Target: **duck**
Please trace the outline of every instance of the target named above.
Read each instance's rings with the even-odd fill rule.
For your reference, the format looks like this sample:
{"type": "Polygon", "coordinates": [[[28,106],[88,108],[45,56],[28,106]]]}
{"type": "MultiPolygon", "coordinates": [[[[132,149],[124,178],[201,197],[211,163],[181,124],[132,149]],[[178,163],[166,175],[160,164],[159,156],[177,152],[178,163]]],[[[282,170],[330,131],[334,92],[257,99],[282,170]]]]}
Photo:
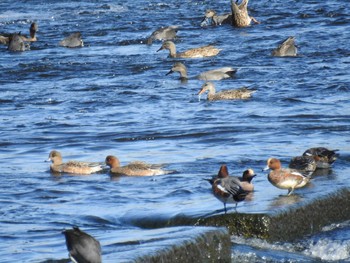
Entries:
{"type": "Polygon", "coordinates": [[[90,235],[75,226],[73,229],[68,229],[61,232],[65,236],[67,251],[68,249],[70,259],[74,262],[79,263],[102,263],[101,252],[101,247],[100,242],[90,235]]]}
{"type": "Polygon", "coordinates": [[[59,46],[70,48],[83,47],[84,45],[82,38],[81,38],[82,36],[80,32],[76,32],[74,33],[73,33],[59,42],[59,46]]]}
{"type": "MultiPolygon", "coordinates": [[[[193,78],[209,81],[212,80],[219,80],[233,77],[237,70],[232,68],[233,67],[222,67],[224,68],[219,68],[212,70],[203,72],[193,78]]],[[[175,62],[171,69],[166,75],[167,75],[171,74],[175,72],[179,72],[180,74],[180,79],[182,80],[186,80],[188,79],[186,66],[183,63],[179,62],[175,62]]]]}
{"type": "Polygon", "coordinates": [[[244,0],[240,3],[238,3],[238,1],[231,0],[232,21],[232,26],[237,27],[245,27],[250,26],[252,21],[256,24],[260,24],[260,22],[255,19],[255,18],[248,15],[248,10],[247,8],[249,0],[244,0]]]}
{"type": "Polygon", "coordinates": [[[9,40],[10,38],[8,45],[8,50],[12,52],[22,52],[29,49],[29,46],[25,44],[23,40],[20,35],[16,33],[9,37],[9,40]]]}
{"type": "Polygon", "coordinates": [[[99,162],[90,162],[74,161],[72,160],[65,163],[63,162],[61,153],[60,152],[56,150],[52,150],[49,155],[49,158],[45,161],[50,162],[51,160],[52,164],[51,163],[50,168],[51,172],[56,173],[64,173],[75,174],[86,175],[99,172],[103,170],[105,168],[104,167],[103,163],[99,162]]]}
{"type": "MultiPolygon", "coordinates": [[[[17,34],[22,41],[27,42],[33,42],[37,41],[36,33],[38,30],[38,25],[36,22],[32,22],[29,29],[30,34],[29,37],[23,36],[25,35],[17,34]]],[[[10,34],[12,35],[4,36],[0,35],[0,43],[4,45],[9,45],[11,37],[14,34],[10,34]]]]}
{"type": "Polygon", "coordinates": [[[294,156],[290,161],[288,167],[292,169],[296,170],[303,174],[303,175],[310,176],[313,174],[317,167],[316,162],[311,156],[294,156]]]}
{"type": "Polygon", "coordinates": [[[236,204],[235,210],[237,208],[238,202],[244,201],[249,192],[245,191],[241,186],[241,182],[238,177],[233,176],[229,176],[228,169],[226,165],[221,165],[217,176],[210,179],[206,179],[212,186],[212,191],[214,196],[222,202],[223,201],[225,214],[227,213],[226,203],[229,202],[236,204]]]}
{"type": "Polygon", "coordinates": [[[227,24],[231,24],[232,22],[232,14],[216,15],[218,14],[214,11],[215,10],[210,9],[206,10],[205,15],[201,23],[201,26],[212,25],[219,26],[217,25],[227,24]]]}
{"type": "Polygon", "coordinates": [[[335,161],[336,161],[339,156],[340,155],[336,152],[340,150],[330,150],[324,147],[313,147],[315,148],[310,148],[306,150],[303,154],[303,156],[309,156],[313,158],[316,162],[316,167],[322,169],[326,169],[330,168],[335,161]]]}
{"type": "Polygon", "coordinates": [[[288,189],[288,196],[292,194],[295,189],[301,188],[307,185],[311,178],[304,175],[296,170],[287,168],[283,168],[279,159],[275,158],[269,158],[267,161],[267,167],[263,170],[270,170],[268,177],[268,181],[274,186],[281,189],[288,189]]]}
{"type": "Polygon", "coordinates": [[[174,43],[174,42],[170,41],[164,41],[162,45],[157,51],[158,52],[165,49],[168,49],[171,58],[198,58],[209,57],[218,55],[221,50],[212,45],[209,45],[191,49],[188,50],[180,53],[176,53],[176,47],[174,43]]]}
{"type": "Polygon", "coordinates": [[[158,40],[162,41],[167,40],[172,40],[176,38],[176,35],[178,31],[179,26],[170,26],[166,27],[163,27],[159,28],[152,33],[150,37],[148,37],[147,42],[148,46],[152,44],[154,40],[158,40]]]}
{"type": "Polygon", "coordinates": [[[295,44],[295,37],[291,36],[290,36],[281,43],[277,48],[272,51],[272,56],[281,57],[290,57],[297,56],[297,47],[295,44]]]}
{"type": "Polygon", "coordinates": [[[112,155],[108,155],[105,160],[106,166],[107,164],[110,168],[110,172],[115,175],[136,176],[152,176],[163,175],[173,173],[176,171],[164,170],[163,170],[161,165],[148,164],[144,162],[138,161],[132,162],[127,165],[123,166],[120,165],[120,162],[118,158],[112,155]]]}
{"type": "Polygon", "coordinates": [[[239,177],[240,183],[242,188],[247,192],[253,192],[254,190],[254,186],[252,182],[253,178],[257,177],[253,169],[248,169],[243,172],[242,177],[239,177]]]}
{"type": "Polygon", "coordinates": [[[207,100],[211,101],[222,100],[231,100],[242,99],[246,99],[250,98],[253,93],[257,91],[255,90],[249,89],[245,87],[239,88],[240,89],[224,90],[217,93],[216,92],[215,85],[211,82],[207,82],[202,85],[201,89],[198,94],[199,96],[207,91],[208,91],[207,100]]]}

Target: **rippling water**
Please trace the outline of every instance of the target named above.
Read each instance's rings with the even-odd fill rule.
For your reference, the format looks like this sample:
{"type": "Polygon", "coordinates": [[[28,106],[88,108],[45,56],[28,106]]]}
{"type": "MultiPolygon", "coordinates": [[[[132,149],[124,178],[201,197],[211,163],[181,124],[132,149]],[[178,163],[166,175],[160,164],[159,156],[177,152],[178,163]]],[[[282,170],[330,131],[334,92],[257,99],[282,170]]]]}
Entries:
{"type": "MultiPolygon", "coordinates": [[[[250,1],[250,13],[262,23],[242,30],[227,26],[200,28],[200,22],[206,9],[212,8],[221,13],[230,12],[228,1],[182,1],[178,2],[146,1],[14,1],[3,0],[0,4],[0,32],[27,32],[31,21],[39,23],[38,42],[32,44],[30,51],[22,53],[9,53],[4,46],[0,47],[0,155],[1,159],[0,226],[0,262],[35,262],[68,258],[61,229],[77,225],[99,239],[102,245],[105,262],[115,262],[115,256],[129,261],[127,245],[135,239],[152,239],[152,235],[169,237],[169,231],[160,229],[150,233],[135,227],[132,222],[147,218],[172,217],[179,214],[192,216],[203,215],[222,208],[222,204],[211,195],[208,183],[201,179],[215,175],[221,163],[227,163],[232,174],[239,174],[249,166],[257,171],[256,189],[253,200],[239,205],[238,210],[242,212],[265,212],[289,205],[284,192],[270,185],[261,170],[270,156],[281,158],[286,166],[290,157],[301,154],[306,148],[317,146],[339,149],[341,155],[334,168],[316,177],[308,188],[299,190],[292,202],[307,200],[348,185],[350,154],[349,142],[350,120],[349,86],[350,44],[350,9],[348,0],[330,1],[250,1]],[[176,75],[165,76],[174,62],[165,51],[157,52],[160,42],[147,47],[145,40],[157,27],[171,25],[180,25],[179,37],[176,41],[179,51],[205,44],[214,44],[223,50],[216,58],[183,60],[192,76],[215,67],[232,66],[239,69],[236,78],[215,83],[218,89],[237,88],[244,85],[257,89],[252,99],[245,101],[208,102],[196,96],[203,82],[190,79],[187,84],[181,83],[176,75]],[[49,173],[49,164],[43,162],[53,148],[62,151],[64,159],[103,161],[109,153],[118,156],[123,164],[136,160],[167,164],[169,169],[178,170],[177,174],[148,178],[112,177],[106,173],[84,176],[54,176],[49,173]],[[275,58],[270,55],[279,42],[291,35],[295,36],[300,55],[295,58],[275,58]],[[75,49],[66,49],[58,46],[59,41],[73,31],[81,31],[86,47],[75,49]]],[[[244,240],[234,237],[233,254],[249,261],[251,256],[257,260],[278,262],[321,259],[326,260],[349,260],[349,227],[343,225],[323,232],[294,246],[290,244],[266,244],[260,240],[244,240]],[[338,258],[328,258],[330,251],[341,251],[338,258]],[[274,250],[284,251],[280,258],[274,250]]],[[[142,248],[135,253],[142,254],[142,248]]]]}

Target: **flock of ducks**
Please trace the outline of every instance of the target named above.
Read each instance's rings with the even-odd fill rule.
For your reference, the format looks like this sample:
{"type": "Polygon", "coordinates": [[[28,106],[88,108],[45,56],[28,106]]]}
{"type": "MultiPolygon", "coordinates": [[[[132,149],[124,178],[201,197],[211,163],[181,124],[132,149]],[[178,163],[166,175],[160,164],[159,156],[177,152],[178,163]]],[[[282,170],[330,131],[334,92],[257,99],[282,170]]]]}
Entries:
{"type": "MultiPolygon", "coordinates": [[[[288,195],[292,194],[294,190],[307,185],[316,169],[330,168],[338,156],[335,150],[329,150],[322,147],[308,149],[300,156],[292,158],[288,168],[283,168],[279,159],[269,157],[265,170],[269,170],[268,181],[277,188],[288,190],[288,195]]],[[[53,149],[49,155],[48,161],[52,162],[49,169],[54,173],[64,173],[85,175],[104,171],[108,165],[111,174],[129,176],[151,176],[168,174],[176,171],[164,170],[162,166],[136,161],[122,167],[118,158],[111,155],[107,156],[104,163],[98,162],[91,162],[73,161],[63,162],[61,153],[53,149]]],[[[193,77],[188,77],[186,66],[180,62],[176,62],[167,75],[178,71],[181,82],[193,78],[206,81],[201,88],[199,95],[207,92],[207,100],[249,99],[255,91],[244,87],[239,89],[221,91],[216,93],[215,86],[211,81],[215,81],[233,77],[237,70],[230,67],[225,67],[203,72],[193,77]]],[[[213,195],[223,202],[225,214],[227,212],[226,203],[231,202],[237,203],[246,199],[249,193],[254,191],[253,179],[256,175],[252,169],[244,171],[242,177],[230,176],[226,165],[221,165],[218,175],[208,180],[212,186],[213,195]]],[[[63,231],[70,257],[73,262],[101,262],[101,247],[99,242],[91,236],[75,227],[71,229],[63,231]]],[[[156,40],[164,41],[158,51],[168,50],[170,58],[199,58],[215,56],[219,54],[221,50],[211,45],[195,48],[177,53],[176,45],[172,41],[176,36],[178,29],[177,25],[158,29],[151,34],[146,43],[150,45],[156,40]]],[[[236,27],[245,27],[250,26],[252,22],[256,24],[261,23],[253,17],[249,16],[247,7],[249,0],[236,1],[231,0],[231,14],[217,15],[216,11],[209,9],[205,13],[201,26],[229,24],[236,27]]],[[[30,35],[27,37],[19,33],[4,35],[0,35],[0,44],[7,45],[9,51],[24,51],[29,49],[29,43],[37,41],[36,33],[38,29],[37,23],[31,23],[29,31],[30,35]]],[[[297,56],[297,50],[294,37],[289,37],[271,52],[273,56],[297,56]]],[[[59,46],[72,48],[84,46],[81,33],[75,32],[58,43],[59,46]]]]}

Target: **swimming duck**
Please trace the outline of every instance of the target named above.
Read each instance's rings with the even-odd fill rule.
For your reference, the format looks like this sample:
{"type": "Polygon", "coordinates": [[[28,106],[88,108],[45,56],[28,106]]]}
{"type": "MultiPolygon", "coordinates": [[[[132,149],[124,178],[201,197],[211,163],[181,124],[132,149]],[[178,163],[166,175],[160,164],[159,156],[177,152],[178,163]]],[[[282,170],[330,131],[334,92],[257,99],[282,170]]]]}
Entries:
{"type": "Polygon", "coordinates": [[[74,262],[79,263],[102,263],[101,254],[101,247],[99,241],[90,235],[81,230],[77,226],[72,229],[65,230],[61,233],[65,235],[66,244],[69,254],[70,259],[74,262]]]}
{"type": "Polygon", "coordinates": [[[303,156],[309,156],[313,158],[316,162],[317,169],[318,168],[330,168],[331,166],[336,160],[339,156],[339,154],[335,152],[339,151],[337,150],[330,150],[326,148],[322,147],[314,147],[316,148],[311,148],[307,150],[303,153],[303,156]]]}
{"type": "Polygon", "coordinates": [[[216,56],[221,50],[211,45],[204,46],[196,48],[191,49],[180,53],[176,53],[176,48],[175,44],[171,41],[164,41],[160,49],[157,50],[157,52],[161,50],[168,49],[170,54],[171,59],[172,58],[198,58],[216,56]]]}
{"type": "Polygon", "coordinates": [[[252,182],[253,178],[257,176],[256,175],[253,169],[248,169],[244,171],[242,177],[239,177],[240,182],[241,186],[245,191],[250,192],[254,191],[254,186],[252,182]]]}
{"type": "Polygon", "coordinates": [[[236,208],[238,203],[239,202],[245,200],[246,196],[247,196],[248,192],[243,189],[240,182],[239,178],[233,176],[229,176],[228,170],[226,165],[222,165],[219,171],[217,176],[212,178],[208,180],[212,186],[212,190],[215,197],[221,201],[224,205],[225,214],[227,213],[226,204],[227,202],[231,202],[236,203],[236,208]]]}
{"type": "Polygon", "coordinates": [[[73,33],[59,42],[59,46],[71,48],[82,47],[84,46],[83,40],[81,38],[81,34],[80,32],[76,32],[74,33],[73,33]]]}
{"type": "MultiPolygon", "coordinates": [[[[219,80],[232,77],[237,71],[238,70],[231,68],[233,67],[222,67],[224,68],[220,68],[204,72],[194,77],[195,78],[208,81],[211,80],[219,80]]],[[[174,63],[174,64],[172,68],[166,75],[172,74],[174,72],[179,72],[180,74],[180,79],[182,80],[186,80],[188,79],[186,66],[183,63],[179,62],[174,63]]]]}
{"type": "Polygon", "coordinates": [[[21,52],[27,50],[25,49],[29,49],[29,46],[26,46],[23,40],[20,35],[21,34],[13,34],[13,35],[9,37],[9,39],[8,50],[14,52],[21,52]]]}
{"type": "Polygon", "coordinates": [[[245,87],[239,88],[240,89],[224,90],[217,93],[216,92],[214,84],[211,82],[207,82],[203,84],[201,89],[198,94],[199,96],[207,91],[208,91],[207,99],[211,101],[214,100],[229,100],[242,99],[246,99],[250,98],[253,93],[257,91],[256,90],[252,90],[245,87]]]}
{"type": "Polygon", "coordinates": [[[152,44],[154,40],[162,40],[160,41],[168,40],[172,40],[176,38],[176,35],[178,31],[178,26],[167,26],[169,27],[165,27],[159,28],[153,32],[149,38],[147,40],[147,44],[150,45],[152,44]]]}
{"type": "Polygon", "coordinates": [[[305,176],[296,170],[292,169],[284,168],[282,168],[280,160],[275,158],[269,158],[267,161],[267,165],[265,169],[263,170],[271,170],[268,175],[268,179],[271,184],[278,188],[283,189],[288,189],[288,195],[291,195],[295,189],[303,187],[310,181],[309,177],[305,176]]]}
{"type": "Polygon", "coordinates": [[[257,24],[260,24],[260,22],[255,19],[255,18],[248,15],[248,10],[247,8],[249,0],[244,0],[239,4],[237,3],[238,1],[231,0],[232,21],[232,25],[236,27],[245,27],[250,26],[250,25],[252,21],[257,24]]]}
{"type": "Polygon", "coordinates": [[[55,150],[54,150],[50,152],[49,157],[46,161],[49,162],[51,161],[52,163],[50,166],[50,170],[55,173],[62,173],[79,174],[83,175],[95,173],[103,170],[103,163],[95,162],[70,161],[63,163],[61,153],[55,150]]]}
{"type": "MultiPolygon", "coordinates": [[[[33,22],[30,26],[29,30],[30,34],[30,36],[29,37],[23,36],[25,35],[18,34],[22,41],[27,42],[33,42],[37,41],[36,34],[37,30],[38,32],[38,27],[37,23],[33,22]]],[[[0,35],[0,43],[5,45],[9,45],[10,40],[11,36],[12,35],[5,36],[7,35],[3,36],[0,35]]]]}
{"type": "Polygon", "coordinates": [[[225,24],[231,24],[232,22],[232,14],[218,15],[217,14],[214,10],[211,9],[207,9],[209,10],[206,10],[205,15],[201,23],[201,26],[212,25],[216,25],[214,26],[225,24]]]}
{"type": "Polygon", "coordinates": [[[284,56],[297,56],[297,48],[295,44],[295,37],[289,37],[281,43],[277,48],[272,51],[272,55],[275,56],[283,57],[284,56]]]}
{"type": "Polygon", "coordinates": [[[113,174],[119,175],[134,176],[151,176],[162,175],[172,173],[175,171],[171,171],[160,169],[163,168],[159,165],[149,164],[142,162],[138,161],[132,162],[127,165],[123,166],[120,166],[120,162],[118,158],[114,156],[110,155],[106,157],[105,162],[110,168],[110,172],[113,174]]]}
{"type": "Polygon", "coordinates": [[[309,176],[311,176],[316,169],[316,161],[310,156],[295,156],[297,157],[293,157],[290,162],[288,167],[290,168],[298,171],[304,175],[309,176]]]}

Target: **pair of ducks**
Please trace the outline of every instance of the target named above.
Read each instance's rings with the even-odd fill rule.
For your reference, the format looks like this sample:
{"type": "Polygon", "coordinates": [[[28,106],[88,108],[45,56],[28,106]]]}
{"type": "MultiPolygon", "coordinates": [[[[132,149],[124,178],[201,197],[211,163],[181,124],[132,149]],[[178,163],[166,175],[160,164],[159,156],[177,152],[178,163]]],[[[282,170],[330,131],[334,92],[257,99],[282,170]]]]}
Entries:
{"type": "MultiPolygon", "coordinates": [[[[268,158],[265,170],[270,170],[268,177],[268,181],[277,188],[288,190],[288,195],[291,195],[295,189],[301,188],[307,185],[311,178],[310,169],[314,171],[317,168],[330,168],[339,155],[335,152],[338,150],[329,150],[323,147],[315,147],[305,151],[302,156],[292,158],[288,168],[283,168],[279,159],[275,158],[268,158]],[[291,167],[305,168],[301,170],[292,169],[291,167]]],[[[209,180],[212,186],[212,191],[215,197],[224,203],[224,209],[226,214],[226,202],[232,202],[237,203],[244,200],[248,194],[254,190],[254,187],[251,181],[256,176],[253,170],[249,169],[244,172],[242,177],[229,176],[226,165],[222,165],[217,176],[209,180]]]]}
{"type": "MultiPolygon", "coordinates": [[[[11,34],[7,35],[4,36],[0,35],[0,44],[7,45],[9,51],[18,52],[25,51],[30,49],[30,47],[28,43],[32,42],[36,42],[37,40],[36,34],[38,30],[38,25],[35,21],[30,26],[29,30],[30,36],[28,37],[25,36],[20,33],[11,34]]],[[[81,33],[79,32],[75,32],[77,33],[73,33],[59,42],[59,46],[72,48],[76,47],[80,47],[84,46],[83,41],[81,37],[81,33]]]]}
{"type": "Polygon", "coordinates": [[[149,176],[162,175],[172,173],[176,171],[163,170],[161,165],[148,164],[140,161],[136,161],[122,167],[118,158],[114,156],[110,155],[105,158],[105,163],[99,162],[88,162],[76,161],[72,160],[64,163],[60,152],[54,150],[50,152],[49,157],[46,161],[51,163],[50,168],[51,172],[56,173],[64,173],[86,175],[100,172],[105,170],[105,165],[109,165],[111,173],[116,175],[139,176],[149,176]]]}
{"type": "Polygon", "coordinates": [[[230,24],[233,26],[238,27],[245,27],[250,26],[251,22],[253,22],[257,24],[261,23],[258,21],[253,17],[249,16],[247,7],[248,5],[249,0],[242,0],[240,4],[238,0],[237,1],[231,0],[231,14],[217,15],[215,11],[210,9],[206,11],[204,19],[202,21],[201,25],[204,26],[209,24],[213,25],[230,24]]]}

